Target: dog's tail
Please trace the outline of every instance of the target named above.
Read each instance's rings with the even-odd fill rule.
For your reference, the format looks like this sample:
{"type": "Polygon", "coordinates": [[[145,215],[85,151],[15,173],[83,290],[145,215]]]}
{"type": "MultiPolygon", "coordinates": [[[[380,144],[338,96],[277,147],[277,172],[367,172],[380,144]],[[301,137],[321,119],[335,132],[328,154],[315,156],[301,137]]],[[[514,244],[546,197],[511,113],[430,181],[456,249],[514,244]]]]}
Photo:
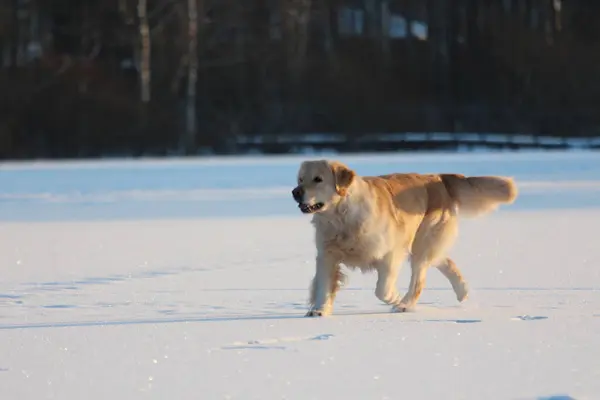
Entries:
{"type": "Polygon", "coordinates": [[[469,217],[478,217],[496,210],[499,205],[504,204],[512,204],[517,197],[518,193],[517,187],[512,178],[504,177],[486,176],[466,177],[462,175],[454,174],[440,174],[442,181],[450,195],[457,202],[459,215],[469,217]]]}

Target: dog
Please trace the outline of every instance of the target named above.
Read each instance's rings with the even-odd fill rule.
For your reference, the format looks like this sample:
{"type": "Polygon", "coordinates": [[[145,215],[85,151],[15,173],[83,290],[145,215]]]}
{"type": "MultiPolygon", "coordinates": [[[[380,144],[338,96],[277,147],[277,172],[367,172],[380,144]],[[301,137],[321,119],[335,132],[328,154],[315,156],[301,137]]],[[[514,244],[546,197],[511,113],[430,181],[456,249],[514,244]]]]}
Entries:
{"type": "Polygon", "coordinates": [[[316,270],[310,289],[308,317],[326,316],[332,313],[335,296],[346,280],[340,265],[366,272],[377,271],[375,297],[392,307],[392,312],[404,312],[413,310],[424,287],[427,269],[433,265],[448,279],[460,303],[468,297],[468,286],[456,264],[446,255],[458,236],[458,216],[478,217],[496,210],[500,204],[512,204],[519,194],[513,178],[496,176],[482,176],[468,177],[458,174],[437,174],[395,173],[377,176],[361,176],[341,162],[328,160],[310,160],[301,163],[297,176],[297,185],[291,192],[302,214],[311,214],[315,230],[316,258],[316,270]],[[402,298],[396,287],[401,264],[406,258],[410,258],[411,276],[407,292],[402,298]]]}

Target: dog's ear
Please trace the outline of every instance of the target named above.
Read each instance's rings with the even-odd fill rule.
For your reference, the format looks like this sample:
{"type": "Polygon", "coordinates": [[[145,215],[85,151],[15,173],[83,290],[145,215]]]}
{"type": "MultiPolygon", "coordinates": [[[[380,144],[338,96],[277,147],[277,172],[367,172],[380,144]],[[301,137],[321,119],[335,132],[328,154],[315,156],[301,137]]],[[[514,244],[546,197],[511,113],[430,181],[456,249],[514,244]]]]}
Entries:
{"type": "Polygon", "coordinates": [[[335,161],[330,163],[335,180],[336,193],[341,196],[345,196],[348,188],[351,184],[356,176],[355,172],[340,162],[335,161]]]}

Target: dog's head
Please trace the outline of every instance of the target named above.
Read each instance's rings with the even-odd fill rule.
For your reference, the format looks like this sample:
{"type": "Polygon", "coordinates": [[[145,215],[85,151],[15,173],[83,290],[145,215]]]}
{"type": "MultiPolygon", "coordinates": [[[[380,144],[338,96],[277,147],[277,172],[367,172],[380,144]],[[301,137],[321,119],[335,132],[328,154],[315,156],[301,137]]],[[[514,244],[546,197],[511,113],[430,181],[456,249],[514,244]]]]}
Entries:
{"type": "Polygon", "coordinates": [[[310,214],[317,212],[321,212],[340,201],[342,197],[346,196],[347,192],[355,177],[355,172],[342,163],[335,161],[317,160],[315,161],[306,161],[301,164],[297,176],[298,184],[292,191],[293,198],[298,204],[298,206],[303,213],[310,214]]]}

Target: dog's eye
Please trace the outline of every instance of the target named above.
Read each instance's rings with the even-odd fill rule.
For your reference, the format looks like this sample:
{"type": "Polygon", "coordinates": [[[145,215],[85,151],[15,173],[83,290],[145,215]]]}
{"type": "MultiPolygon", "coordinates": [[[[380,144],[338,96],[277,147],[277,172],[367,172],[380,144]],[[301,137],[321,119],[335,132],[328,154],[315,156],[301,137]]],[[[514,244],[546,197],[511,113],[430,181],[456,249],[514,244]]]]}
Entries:
{"type": "Polygon", "coordinates": [[[322,178],[319,176],[318,176],[313,179],[315,183],[316,182],[317,183],[322,182],[322,178]]]}
{"type": "Polygon", "coordinates": [[[303,179],[302,178],[298,178],[298,182],[301,183],[303,182],[303,179]]]}

